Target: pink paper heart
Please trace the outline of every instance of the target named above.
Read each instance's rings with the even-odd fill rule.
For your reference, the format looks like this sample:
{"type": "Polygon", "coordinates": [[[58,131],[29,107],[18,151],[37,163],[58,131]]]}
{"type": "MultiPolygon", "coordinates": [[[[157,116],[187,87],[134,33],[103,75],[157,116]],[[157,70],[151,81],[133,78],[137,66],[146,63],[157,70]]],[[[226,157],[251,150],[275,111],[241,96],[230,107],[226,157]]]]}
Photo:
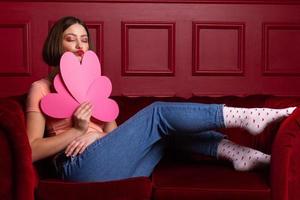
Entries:
{"type": "Polygon", "coordinates": [[[71,116],[75,110],[79,105],[79,104],[69,93],[66,89],[59,74],[55,77],[54,81],[54,85],[55,89],[58,93],[52,93],[48,94],[43,98],[42,99],[40,105],[44,113],[52,117],[57,118],[67,118],[71,116]]]}
{"type": "Polygon", "coordinates": [[[76,57],[68,52],[63,55],[61,59],[61,73],[56,76],[54,80],[54,86],[57,93],[51,93],[44,97],[41,102],[41,107],[44,112],[49,115],[56,118],[62,118],[71,117],[78,106],[83,102],[88,101],[93,105],[92,116],[101,121],[107,122],[115,120],[119,113],[119,109],[117,104],[114,100],[107,98],[111,95],[112,87],[110,80],[105,76],[101,76],[100,63],[96,55],[92,51],[88,51],[84,56],[81,66],[76,57]],[[87,76],[87,78],[82,76],[87,76]]]}
{"type": "Polygon", "coordinates": [[[112,85],[109,79],[105,76],[98,76],[93,82],[90,86],[87,93],[87,99],[89,100],[95,98],[97,98],[97,96],[108,97],[110,96],[112,89],[112,85]]]}
{"type": "Polygon", "coordinates": [[[90,101],[93,105],[92,116],[97,119],[104,122],[110,122],[116,119],[119,113],[119,109],[117,103],[113,100],[108,98],[98,97],[97,99],[93,99],[90,101]]]}
{"type": "Polygon", "coordinates": [[[65,85],[62,79],[60,74],[57,74],[55,77],[53,82],[55,90],[57,91],[55,92],[62,93],[66,94],[64,93],[69,93],[68,90],[67,90],[65,85]]]}
{"type": "Polygon", "coordinates": [[[60,70],[62,78],[68,90],[73,97],[80,103],[87,101],[86,96],[89,88],[92,83],[97,77],[101,75],[101,68],[100,63],[95,53],[91,51],[88,51],[84,54],[81,65],[78,59],[73,53],[69,52],[64,53],[61,58],[60,63],[60,70]]]}
{"type": "Polygon", "coordinates": [[[54,118],[67,118],[71,116],[76,108],[78,107],[78,102],[73,99],[72,97],[68,97],[60,94],[51,94],[53,93],[49,94],[43,98],[40,105],[43,112],[50,116],[54,118]]]}
{"type": "Polygon", "coordinates": [[[113,100],[108,98],[111,92],[111,83],[110,81],[107,77],[103,76],[99,76],[91,85],[88,92],[87,97],[87,98],[92,105],[93,105],[92,116],[95,118],[105,122],[109,122],[115,120],[117,117],[119,113],[119,109],[117,103],[113,100]]]}

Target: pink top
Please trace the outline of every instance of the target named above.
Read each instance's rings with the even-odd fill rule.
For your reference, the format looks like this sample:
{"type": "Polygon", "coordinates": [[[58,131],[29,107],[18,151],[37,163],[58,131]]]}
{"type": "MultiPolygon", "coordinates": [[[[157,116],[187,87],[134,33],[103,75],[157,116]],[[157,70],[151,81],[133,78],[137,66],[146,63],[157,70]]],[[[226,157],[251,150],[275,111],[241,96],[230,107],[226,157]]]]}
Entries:
{"type": "MultiPolygon", "coordinates": [[[[51,92],[51,87],[52,83],[47,79],[44,78],[33,83],[32,83],[27,99],[27,107],[26,111],[29,112],[36,112],[43,113],[40,108],[40,100],[50,92],[51,92]]],[[[49,117],[45,115],[46,119],[46,123],[47,133],[51,136],[56,135],[62,133],[66,131],[70,128],[72,127],[72,122],[71,118],[61,119],[57,119],[49,117]]],[[[91,119],[91,121],[89,125],[88,132],[96,132],[103,133],[103,127],[104,123],[100,121],[94,120],[96,119],[91,119]]]]}

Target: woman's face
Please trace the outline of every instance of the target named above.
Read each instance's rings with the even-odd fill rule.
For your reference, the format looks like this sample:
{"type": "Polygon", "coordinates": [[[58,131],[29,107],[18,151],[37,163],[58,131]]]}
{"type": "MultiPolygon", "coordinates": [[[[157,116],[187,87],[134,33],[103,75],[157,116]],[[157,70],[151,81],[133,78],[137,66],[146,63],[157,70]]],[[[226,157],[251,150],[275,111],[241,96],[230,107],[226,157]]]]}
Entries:
{"type": "Polygon", "coordinates": [[[64,52],[69,51],[75,54],[77,58],[81,61],[84,53],[89,49],[89,39],[87,33],[85,29],[82,25],[76,23],[72,25],[63,32],[63,33],[62,45],[64,52]]]}

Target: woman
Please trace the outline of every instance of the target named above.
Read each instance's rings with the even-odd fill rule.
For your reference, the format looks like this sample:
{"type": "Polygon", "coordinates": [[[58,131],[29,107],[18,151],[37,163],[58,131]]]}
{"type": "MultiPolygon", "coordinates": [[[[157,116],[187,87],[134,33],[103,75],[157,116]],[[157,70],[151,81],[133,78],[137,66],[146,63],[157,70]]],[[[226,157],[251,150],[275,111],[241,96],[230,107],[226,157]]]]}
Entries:
{"type": "Polygon", "coordinates": [[[236,170],[244,171],[252,169],[262,165],[267,165],[270,161],[270,156],[249,148],[240,146],[224,138],[222,134],[213,129],[228,127],[239,127],[244,128],[254,135],[260,133],[270,122],[289,115],[296,108],[276,109],[259,108],[251,109],[227,107],[223,105],[213,104],[179,103],[170,103],[156,102],[138,112],[134,116],[118,127],[115,122],[104,123],[91,118],[92,105],[87,102],[80,105],[73,114],[72,118],[60,120],[47,117],[41,111],[39,107],[40,100],[51,91],[53,78],[59,71],[59,61],[62,54],[67,51],[73,52],[81,62],[84,53],[91,48],[90,36],[86,25],[80,20],[74,17],[64,17],[54,24],[44,45],[43,54],[44,61],[52,67],[52,71],[47,78],[42,79],[33,83],[28,96],[27,105],[27,132],[32,151],[32,162],[54,155],[54,162],[58,173],[63,179],[81,181],[99,181],[119,179],[140,176],[150,176],[155,165],[159,162],[163,155],[167,140],[169,136],[180,137],[178,147],[199,153],[230,160],[236,170]],[[44,136],[45,126],[47,130],[49,138],[44,136]]]}

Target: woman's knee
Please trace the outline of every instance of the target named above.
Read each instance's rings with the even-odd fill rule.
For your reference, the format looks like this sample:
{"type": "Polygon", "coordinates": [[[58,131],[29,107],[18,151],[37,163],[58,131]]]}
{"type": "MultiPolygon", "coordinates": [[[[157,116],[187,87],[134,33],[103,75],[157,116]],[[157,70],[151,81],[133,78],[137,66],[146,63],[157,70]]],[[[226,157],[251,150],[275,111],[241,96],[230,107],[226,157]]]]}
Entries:
{"type": "Polygon", "coordinates": [[[157,101],[156,101],[152,103],[151,102],[150,107],[154,108],[158,108],[163,106],[167,104],[167,102],[157,101]]]}

